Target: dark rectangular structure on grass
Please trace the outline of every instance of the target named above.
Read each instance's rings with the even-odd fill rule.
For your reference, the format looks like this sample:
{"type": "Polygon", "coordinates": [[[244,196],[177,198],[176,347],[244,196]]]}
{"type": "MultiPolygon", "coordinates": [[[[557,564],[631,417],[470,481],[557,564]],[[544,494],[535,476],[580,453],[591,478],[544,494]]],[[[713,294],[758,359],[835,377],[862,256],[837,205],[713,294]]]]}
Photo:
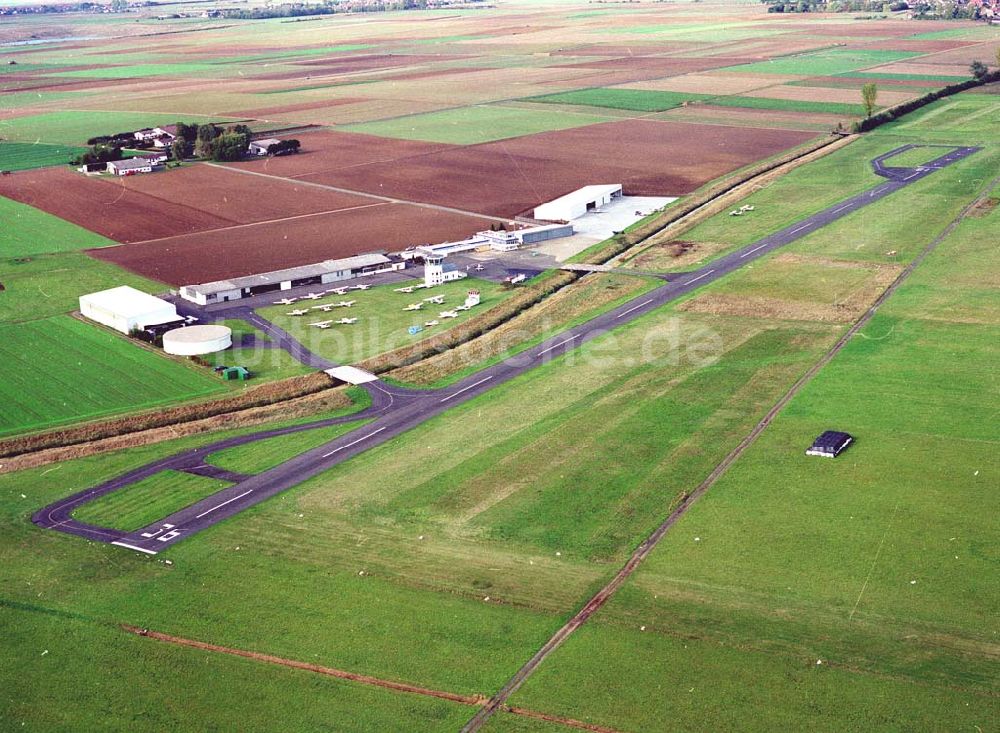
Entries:
{"type": "Polygon", "coordinates": [[[816,439],[810,448],[806,451],[806,455],[835,458],[853,442],[853,436],[845,432],[833,431],[825,431],[816,439]]]}

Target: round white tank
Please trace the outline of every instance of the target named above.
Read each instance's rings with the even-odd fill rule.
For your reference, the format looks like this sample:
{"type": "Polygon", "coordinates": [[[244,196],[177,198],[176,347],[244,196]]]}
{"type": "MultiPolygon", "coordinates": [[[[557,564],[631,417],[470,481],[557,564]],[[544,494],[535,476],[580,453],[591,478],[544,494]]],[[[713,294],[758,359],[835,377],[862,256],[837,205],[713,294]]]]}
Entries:
{"type": "Polygon", "coordinates": [[[176,329],[166,332],[163,337],[163,348],[166,353],[185,356],[202,355],[218,352],[231,347],[232,343],[232,331],[228,327],[216,325],[195,325],[176,329]]]}

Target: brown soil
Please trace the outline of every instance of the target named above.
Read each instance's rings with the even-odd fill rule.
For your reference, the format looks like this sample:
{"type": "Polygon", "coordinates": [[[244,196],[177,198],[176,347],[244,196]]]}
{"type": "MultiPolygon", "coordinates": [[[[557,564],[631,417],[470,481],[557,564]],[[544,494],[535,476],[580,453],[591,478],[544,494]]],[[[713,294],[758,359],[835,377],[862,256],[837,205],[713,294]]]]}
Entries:
{"type": "Polygon", "coordinates": [[[282,162],[285,169],[302,165],[304,179],[330,185],[471,210],[508,218],[533,209],[536,205],[598,180],[623,184],[627,195],[675,195],[689,192],[719,176],[799,144],[815,136],[813,132],[754,128],[751,133],[734,135],[728,127],[645,120],[624,120],[446,150],[380,163],[342,167],[331,161],[326,172],[317,172],[318,160],[282,162]]]}
{"type": "Polygon", "coordinates": [[[696,242],[685,240],[673,239],[673,240],[655,245],[647,249],[627,263],[627,267],[643,270],[662,271],[666,269],[680,268],[695,264],[716,253],[726,249],[729,245],[719,242],[696,242]]]}
{"type": "Polygon", "coordinates": [[[277,180],[241,175],[233,171],[205,165],[195,165],[184,168],[128,177],[86,177],[68,168],[55,168],[18,172],[0,179],[0,194],[31,205],[119,242],[138,242],[218,229],[248,223],[341,209],[372,203],[369,199],[277,180]]]}
{"type": "Polygon", "coordinates": [[[90,256],[110,262],[147,277],[175,285],[199,283],[276,270],[298,265],[374,251],[397,251],[413,245],[461,239],[490,226],[491,221],[402,204],[392,204],[369,201],[360,207],[284,221],[275,221],[241,227],[199,232],[146,243],[138,243],[87,251],[90,256]]]}
{"type": "Polygon", "coordinates": [[[318,101],[307,102],[247,110],[241,110],[231,113],[222,113],[222,116],[227,116],[253,118],[264,118],[269,116],[330,107],[364,101],[362,97],[348,97],[337,99],[326,99],[318,101]]]}
{"type": "Polygon", "coordinates": [[[335,59],[318,59],[298,63],[299,70],[265,74],[254,77],[261,80],[274,79],[289,79],[310,76],[325,76],[379,69],[413,65],[465,58],[459,55],[413,55],[370,54],[366,55],[352,56],[335,59]]]}
{"type": "Polygon", "coordinates": [[[741,56],[712,56],[696,58],[661,57],[627,57],[569,64],[563,68],[584,68],[602,72],[615,72],[614,83],[620,83],[667,77],[754,62],[756,58],[741,56]]]}
{"type": "Polygon", "coordinates": [[[969,216],[975,218],[981,218],[990,214],[1000,203],[1000,198],[993,197],[985,199],[976,204],[969,212],[969,216]]]}

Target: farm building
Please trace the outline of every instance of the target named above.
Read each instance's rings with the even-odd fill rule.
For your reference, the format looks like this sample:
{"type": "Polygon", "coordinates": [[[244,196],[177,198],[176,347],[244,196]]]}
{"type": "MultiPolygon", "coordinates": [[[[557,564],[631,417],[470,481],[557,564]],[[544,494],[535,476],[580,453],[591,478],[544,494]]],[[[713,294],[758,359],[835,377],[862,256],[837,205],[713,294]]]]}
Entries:
{"type": "Polygon", "coordinates": [[[112,161],[107,163],[107,172],[120,176],[147,173],[151,173],[158,164],[149,159],[141,157],[137,157],[129,159],[117,161],[112,161]]]}
{"type": "Polygon", "coordinates": [[[364,254],[336,260],[328,260],[318,263],[283,270],[197,285],[186,285],[180,288],[180,294],[183,298],[201,305],[236,300],[246,297],[290,289],[294,287],[321,284],[351,279],[361,276],[404,269],[405,263],[401,259],[388,257],[382,254],[364,254]]]}
{"type": "Polygon", "coordinates": [[[467,277],[467,273],[458,269],[456,266],[450,263],[444,263],[444,255],[432,252],[427,252],[424,256],[425,265],[424,274],[425,285],[429,287],[461,279],[467,277]]]}
{"type": "Polygon", "coordinates": [[[825,431],[816,439],[811,447],[806,451],[806,455],[835,458],[853,442],[853,437],[848,433],[837,431],[825,431]]]}
{"type": "Polygon", "coordinates": [[[264,156],[268,155],[268,151],[271,146],[280,144],[281,140],[273,138],[267,138],[249,142],[248,151],[251,155],[260,156],[264,156]]]}
{"type": "Polygon", "coordinates": [[[485,240],[493,251],[510,251],[518,249],[522,244],[533,244],[553,239],[571,236],[575,233],[572,224],[548,224],[510,231],[487,231],[479,232],[478,236],[485,240]]]}
{"type": "Polygon", "coordinates": [[[232,332],[230,328],[219,325],[197,325],[179,328],[169,331],[163,335],[163,348],[165,352],[174,355],[191,356],[215,353],[230,348],[232,344],[232,332]]]}
{"type": "Polygon", "coordinates": [[[586,186],[535,208],[534,213],[534,218],[548,221],[569,221],[582,217],[588,212],[610,203],[613,199],[621,197],[623,193],[622,184],[587,185],[586,186]]]}
{"type": "Polygon", "coordinates": [[[156,324],[160,324],[178,320],[178,315],[173,304],[128,286],[122,286],[82,296],[79,299],[80,312],[85,317],[126,334],[156,324]]]}
{"type": "Polygon", "coordinates": [[[150,142],[155,146],[159,148],[168,148],[176,137],[177,125],[169,125],[164,127],[145,128],[134,132],[133,135],[136,140],[140,142],[150,142]]]}

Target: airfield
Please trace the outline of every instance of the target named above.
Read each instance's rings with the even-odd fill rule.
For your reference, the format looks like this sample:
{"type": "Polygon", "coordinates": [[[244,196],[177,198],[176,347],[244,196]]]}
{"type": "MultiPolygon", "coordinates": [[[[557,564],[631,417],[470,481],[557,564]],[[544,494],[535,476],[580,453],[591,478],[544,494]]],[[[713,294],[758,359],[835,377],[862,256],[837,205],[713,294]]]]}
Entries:
{"type": "Polygon", "coordinates": [[[972,22],[786,14],[724,4],[514,2],[497,7],[250,21],[198,17],[158,20],[146,14],[27,16],[0,25],[0,40],[20,34],[83,39],[2,48],[0,122],[0,284],[0,616],[5,652],[0,727],[29,730],[659,731],[664,730],[988,730],[996,718],[995,568],[997,236],[1000,226],[1000,97],[995,83],[943,98],[863,135],[829,135],[860,117],[860,84],[876,79],[883,108],[966,77],[971,58],[993,59],[1000,30],[972,22]],[[170,292],[180,285],[455,239],[527,216],[534,206],[579,186],[610,181],[664,207],[587,241],[449,256],[468,276],[424,291],[421,267],[198,307],[170,292]],[[288,132],[303,143],[299,155],[218,164],[195,160],[142,177],[85,177],[59,162],[90,135],[182,120],[246,121],[261,136],[288,132]],[[171,299],[183,315],[232,327],[234,346],[201,363],[167,354],[76,316],[78,295],[124,284],[171,299]],[[835,460],[805,456],[812,440],[826,429],[848,430],[857,441],[835,460]],[[214,365],[248,365],[250,382],[222,382],[214,365]],[[455,312],[471,289],[482,302],[455,312]],[[177,409],[198,417],[159,424],[177,409]],[[670,218],[698,200],[708,208],[670,218]]]}

